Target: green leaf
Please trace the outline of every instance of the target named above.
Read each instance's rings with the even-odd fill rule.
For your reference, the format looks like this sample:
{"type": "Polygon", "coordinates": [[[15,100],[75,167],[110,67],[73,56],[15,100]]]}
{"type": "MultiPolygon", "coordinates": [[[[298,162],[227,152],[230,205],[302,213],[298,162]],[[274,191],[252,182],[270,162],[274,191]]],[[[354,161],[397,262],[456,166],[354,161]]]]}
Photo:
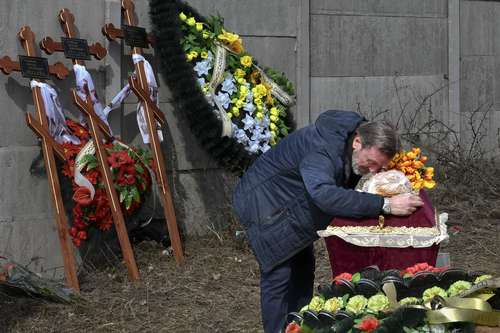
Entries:
{"type": "Polygon", "coordinates": [[[130,195],[132,196],[133,200],[137,202],[138,203],[142,202],[141,201],[139,192],[136,186],[134,186],[131,188],[130,195]]]}
{"type": "Polygon", "coordinates": [[[120,203],[122,203],[128,195],[128,191],[127,193],[126,189],[122,191],[120,191],[120,195],[119,199],[120,203]]]}
{"type": "Polygon", "coordinates": [[[342,296],[342,301],[344,305],[348,303],[347,302],[350,296],[349,294],[346,294],[342,296]]]}
{"type": "Polygon", "coordinates": [[[361,278],[361,274],[358,272],[359,273],[355,273],[352,277],[352,283],[356,283],[354,284],[358,283],[361,278]]]}
{"type": "Polygon", "coordinates": [[[132,203],[133,197],[130,193],[127,193],[127,195],[125,199],[125,208],[128,210],[130,207],[132,203]]]}
{"type": "Polygon", "coordinates": [[[137,173],[142,174],[144,172],[144,168],[139,164],[135,164],[135,169],[137,173]]]}
{"type": "Polygon", "coordinates": [[[81,159],[81,163],[84,164],[88,164],[93,162],[97,163],[97,158],[93,155],[89,154],[85,154],[81,159]]]}
{"type": "Polygon", "coordinates": [[[87,170],[89,171],[97,167],[98,165],[97,161],[93,162],[89,162],[86,167],[87,170]]]}

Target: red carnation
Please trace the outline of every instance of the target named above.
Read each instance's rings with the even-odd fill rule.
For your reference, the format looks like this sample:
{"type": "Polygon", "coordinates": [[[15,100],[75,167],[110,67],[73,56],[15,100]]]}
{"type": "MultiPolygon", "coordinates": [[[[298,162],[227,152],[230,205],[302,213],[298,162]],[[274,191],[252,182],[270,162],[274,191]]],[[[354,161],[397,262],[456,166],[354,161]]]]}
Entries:
{"type": "Polygon", "coordinates": [[[333,280],[334,280],[336,284],[340,284],[339,281],[340,279],[344,279],[350,281],[352,281],[352,274],[345,272],[336,276],[333,280]]]}
{"type": "Polygon", "coordinates": [[[126,151],[120,151],[116,152],[112,152],[108,158],[108,162],[109,162],[111,167],[113,168],[117,168],[121,166],[126,164],[130,164],[134,163],[133,159],[130,157],[126,151]]]}
{"type": "Polygon", "coordinates": [[[88,188],[84,187],[79,187],[75,192],[73,196],[73,200],[82,206],[86,206],[90,205],[92,201],[91,194],[90,190],[88,188]]]}
{"type": "Polygon", "coordinates": [[[301,327],[297,323],[293,322],[286,327],[286,329],[285,333],[300,333],[301,331],[301,327]]]}
{"type": "Polygon", "coordinates": [[[379,325],[379,321],[374,317],[368,316],[370,317],[366,317],[358,324],[357,328],[362,331],[365,332],[371,332],[375,330],[379,325]]]}

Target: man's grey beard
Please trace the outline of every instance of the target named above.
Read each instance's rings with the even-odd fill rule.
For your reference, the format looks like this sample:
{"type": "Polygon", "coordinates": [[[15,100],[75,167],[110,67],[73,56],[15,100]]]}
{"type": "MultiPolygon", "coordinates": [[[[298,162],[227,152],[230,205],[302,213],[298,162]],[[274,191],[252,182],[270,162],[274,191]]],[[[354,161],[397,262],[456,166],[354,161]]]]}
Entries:
{"type": "Polygon", "coordinates": [[[353,153],[352,161],[351,163],[352,171],[353,173],[359,176],[362,176],[363,174],[359,168],[356,158],[355,157],[353,153]]]}

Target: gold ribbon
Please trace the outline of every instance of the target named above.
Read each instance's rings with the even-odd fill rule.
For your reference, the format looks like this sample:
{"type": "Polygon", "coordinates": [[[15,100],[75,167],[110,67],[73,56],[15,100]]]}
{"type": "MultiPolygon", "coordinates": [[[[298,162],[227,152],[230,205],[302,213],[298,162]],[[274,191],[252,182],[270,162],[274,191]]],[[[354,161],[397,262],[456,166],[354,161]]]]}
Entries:
{"type": "MultiPolygon", "coordinates": [[[[489,303],[479,298],[467,298],[454,297],[445,299],[441,298],[438,303],[444,307],[436,310],[428,310],[426,313],[427,319],[430,324],[440,324],[456,322],[472,322],[480,325],[491,326],[500,326],[500,311],[493,310],[489,303]]],[[[427,302],[426,307],[431,306],[427,302]]]]}

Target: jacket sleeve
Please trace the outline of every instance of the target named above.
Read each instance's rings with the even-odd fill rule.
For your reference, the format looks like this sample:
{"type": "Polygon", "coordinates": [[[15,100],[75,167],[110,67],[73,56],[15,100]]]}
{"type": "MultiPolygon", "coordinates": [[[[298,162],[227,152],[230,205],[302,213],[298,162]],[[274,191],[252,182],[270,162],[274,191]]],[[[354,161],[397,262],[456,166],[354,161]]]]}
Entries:
{"type": "Polygon", "coordinates": [[[351,189],[346,189],[338,186],[334,176],[342,170],[336,170],[332,160],[326,151],[315,151],[307,155],[300,164],[299,170],[307,191],[311,197],[315,205],[321,209],[324,213],[337,217],[357,218],[374,217],[381,213],[383,203],[383,197],[379,195],[359,192],[351,189]]]}

